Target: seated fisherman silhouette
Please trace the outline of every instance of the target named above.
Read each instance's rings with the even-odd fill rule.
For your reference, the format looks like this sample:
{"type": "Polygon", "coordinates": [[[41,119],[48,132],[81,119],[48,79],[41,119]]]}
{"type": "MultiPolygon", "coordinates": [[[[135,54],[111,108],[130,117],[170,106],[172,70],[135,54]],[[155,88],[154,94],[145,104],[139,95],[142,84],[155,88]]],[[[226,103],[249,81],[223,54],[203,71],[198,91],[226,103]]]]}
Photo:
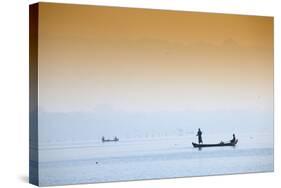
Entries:
{"type": "Polygon", "coordinates": [[[229,141],[232,143],[234,143],[236,140],[235,134],[233,134],[233,138],[229,141]]]}
{"type": "Polygon", "coordinates": [[[198,142],[199,144],[203,143],[202,136],[202,132],[199,127],[196,137],[197,135],[198,137],[198,142]]]}

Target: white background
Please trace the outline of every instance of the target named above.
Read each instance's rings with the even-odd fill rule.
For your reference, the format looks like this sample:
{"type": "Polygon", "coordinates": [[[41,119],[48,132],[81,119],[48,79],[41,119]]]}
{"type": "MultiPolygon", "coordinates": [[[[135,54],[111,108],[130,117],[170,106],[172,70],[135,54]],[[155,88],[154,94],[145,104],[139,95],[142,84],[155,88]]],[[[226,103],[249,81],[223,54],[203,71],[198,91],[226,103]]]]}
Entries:
{"type": "MultiPolygon", "coordinates": [[[[0,187],[34,187],[28,183],[28,5],[37,1],[11,0],[4,0],[0,2],[0,154],[0,187]]],[[[157,180],[109,183],[69,186],[67,187],[83,187],[108,188],[113,186],[116,188],[120,187],[124,188],[155,187],[167,188],[168,187],[195,187],[199,188],[212,187],[220,188],[245,187],[280,187],[281,183],[281,151],[280,144],[281,140],[280,125],[280,91],[281,81],[280,66],[281,50],[280,46],[281,24],[281,5],[278,13],[278,0],[134,0],[60,0],[54,1],[50,0],[49,2],[57,2],[76,3],[117,6],[150,8],[194,11],[226,13],[245,14],[275,16],[275,26],[275,173],[248,174],[240,175],[184,178],[157,180]]]]}

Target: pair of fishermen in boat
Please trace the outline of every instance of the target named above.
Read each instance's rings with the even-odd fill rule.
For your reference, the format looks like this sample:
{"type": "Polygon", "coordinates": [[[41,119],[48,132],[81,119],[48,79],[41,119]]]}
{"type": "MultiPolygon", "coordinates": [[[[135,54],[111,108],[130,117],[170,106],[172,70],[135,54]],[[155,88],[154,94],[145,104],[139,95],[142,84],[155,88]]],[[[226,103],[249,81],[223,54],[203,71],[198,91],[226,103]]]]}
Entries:
{"type": "MultiPolygon", "coordinates": [[[[200,128],[199,128],[196,136],[198,136],[198,142],[199,144],[203,144],[202,136],[202,132],[200,128]]],[[[236,140],[235,134],[231,135],[234,137],[230,140],[230,143],[234,143],[236,140]]],[[[224,143],[222,142],[221,142],[222,144],[224,143]]]]}

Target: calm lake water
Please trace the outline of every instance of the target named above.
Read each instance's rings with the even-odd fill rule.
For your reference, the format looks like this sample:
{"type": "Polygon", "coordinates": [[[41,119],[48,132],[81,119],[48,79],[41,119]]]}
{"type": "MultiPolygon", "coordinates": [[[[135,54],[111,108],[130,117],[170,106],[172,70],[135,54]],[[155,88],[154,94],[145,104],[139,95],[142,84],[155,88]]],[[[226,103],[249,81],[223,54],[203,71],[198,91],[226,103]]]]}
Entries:
{"type": "MultiPolygon", "coordinates": [[[[239,141],[236,147],[218,147],[197,149],[192,147],[191,142],[196,141],[196,137],[193,135],[130,139],[122,139],[118,142],[112,143],[102,143],[98,140],[83,142],[52,144],[40,145],[39,181],[41,186],[64,184],[91,183],[99,182],[118,181],[142,179],[148,179],[213,175],[273,171],[274,166],[273,153],[273,141],[272,134],[255,134],[250,136],[246,135],[237,135],[239,141]]],[[[210,135],[203,138],[206,143],[216,143],[220,141],[221,135],[210,135]]],[[[226,141],[231,139],[231,134],[228,138],[221,138],[226,141]]]]}

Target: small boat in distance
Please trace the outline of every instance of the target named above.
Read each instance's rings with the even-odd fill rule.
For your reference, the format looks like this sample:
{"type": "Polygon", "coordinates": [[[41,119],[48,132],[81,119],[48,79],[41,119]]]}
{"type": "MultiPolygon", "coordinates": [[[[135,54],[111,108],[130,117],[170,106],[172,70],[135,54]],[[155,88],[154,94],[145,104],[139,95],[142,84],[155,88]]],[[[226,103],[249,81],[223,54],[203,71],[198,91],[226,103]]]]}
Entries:
{"type": "Polygon", "coordinates": [[[115,136],[114,139],[105,139],[104,135],[102,138],[102,142],[118,142],[119,140],[120,139],[115,136]]]}
{"type": "Polygon", "coordinates": [[[192,142],[192,144],[194,148],[209,147],[217,147],[230,146],[234,146],[238,143],[238,139],[237,138],[234,142],[230,142],[224,143],[226,142],[221,142],[217,144],[199,144],[192,142]]]}

